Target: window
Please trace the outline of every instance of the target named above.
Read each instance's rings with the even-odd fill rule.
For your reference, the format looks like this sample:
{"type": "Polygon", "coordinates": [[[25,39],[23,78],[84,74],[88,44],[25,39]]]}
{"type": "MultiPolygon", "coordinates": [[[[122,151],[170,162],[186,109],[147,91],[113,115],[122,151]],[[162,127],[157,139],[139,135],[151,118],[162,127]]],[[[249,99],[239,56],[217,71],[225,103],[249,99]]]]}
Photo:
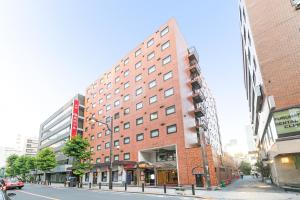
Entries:
{"type": "Polygon", "coordinates": [[[135,78],[136,83],[137,82],[142,79],[142,74],[137,75],[135,78]]]}
{"type": "Polygon", "coordinates": [[[129,144],[130,142],[130,137],[125,137],[124,140],[124,144],[129,144]]]}
{"type": "Polygon", "coordinates": [[[124,65],[127,65],[129,62],[129,58],[126,58],[124,61],[124,65]]]}
{"type": "Polygon", "coordinates": [[[159,130],[157,129],[155,130],[150,131],[150,137],[152,138],[160,136],[159,135],[159,130]]]}
{"type": "Polygon", "coordinates": [[[165,43],[161,45],[161,51],[163,51],[168,48],[169,48],[170,44],[170,42],[168,41],[166,42],[165,43]]]}
{"type": "Polygon", "coordinates": [[[101,145],[97,145],[97,150],[101,150],[101,145]]]}
{"type": "Polygon", "coordinates": [[[151,53],[147,55],[147,59],[148,61],[154,58],[155,54],[156,53],[152,52],[151,53]]]}
{"type": "Polygon", "coordinates": [[[114,119],[119,119],[120,117],[119,111],[118,113],[115,113],[114,115],[114,119]]]}
{"type": "Polygon", "coordinates": [[[100,90],[99,88],[99,92],[100,94],[103,93],[104,89],[102,87],[100,90]]]}
{"type": "Polygon", "coordinates": [[[105,161],[106,163],[109,162],[109,156],[105,156],[105,161]]]}
{"type": "Polygon", "coordinates": [[[153,121],[151,120],[156,120],[158,117],[158,112],[153,112],[155,113],[151,113],[150,116],[150,120],[153,121]]]}
{"type": "Polygon", "coordinates": [[[130,160],[130,153],[124,153],[124,160],[130,160]]]}
{"type": "Polygon", "coordinates": [[[125,110],[124,108],[124,115],[126,115],[130,113],[130,108],[126,108],[125,110]]]}
{"type": "Polygon", "coordinates": [[[171,62],[171,56],[170,55],[166,57],[162,60],[162,64],[165,65],[171,62]]]}
{"type": "Polygon", "coordinates": [[[118,170],[114,171],[112,171],[112,181],[114,182],[118,182],[118,170]]]}
{"type": "Polygon", "coordinates": [[[106,97],[107,100],[111,98],[111,94],[107,94],[106,97]]]}
{"type": "Polygon", "coordinates": [[[116,77],[115,79],[115,83],[119,82],[120,81],[120,77],[116,77]]]}
{"type": "Polygon", "coordinates": [[[117,147],[119,146],[119,140],[115,140],[114,142],[114,146],[117,147]]]}
{"type": "Polygon", "coordinates": [[[174,125],[167,126],[167,134],[169,134],[177,132],[177,128],[176,124],[172,124],[174,125]]]}
{"type": "Polygon", "coordinates": [[[140,125],[143,124],[143,117],[139,117],[141,118],[137,118],[136,121],[136,125],[140,125]]]}
{"type": "Polygon", "coordinates": [[[103,112],[103,110],[99,110],[98,113],[98,115],[101,115],[103,112]]]}
{"type": "Polygon", "coordinates": [[[137,96],[143,93],[143,88],[141,87],[137,89],[136,92],[136,96],[137,96]]]}
{"type": "Polygon", "coordinates": [[[107,129],[105,132],[105,135],[109,135],[110,133],[109,129],[108,131],[107,129]]]}
{"type": "Polygon", "coordinates": [[[126,82],[124,85],[124,89],[128,88],[129,86],[129,82],[126,82]]]}
{"type": "MultiPolygon", "coordinates": [[[[103,182],[107,182],[107,171],[103,171],[105,172],[101,172],[101,181],[103,182]]],[[[105,162],[110,162],[108,161],[110,160],[106,161],[106,156],[105,158],[105,162]]]]}
{"type": "Polygon", "coordinates": [[[130,122],[126,122],[125,124],[124,122],[124,129],[129,129],[130,127],[130,122]]]}
{"type": "Polygon", "coordinates": [[[110,78],[111,77],[111,73],[110,71],[107,75],[107,78],[110,78]]]}
{"type": "Polygon", "coordinates": [[[135,51],[135,57],[136,57],[141,54],[141,49],[137,49],[139,50],[135,51]]]}
{"type": "Polygon", "coordinates": [[[91,135],[90,138],[90,140],[94,140],[94,135],[91,135]]]}
{"type": "Polygon", "coordinates": [[[142,133],[138,134],[136,136],[136,141],[140,141],[144,140],[144,134],[142,133]]]}
{"type": "Polygon", "coordinates": [[[106,142],[108,143],[105,143],[105,149],[108,149],[110,146],[110,142],[106,142]]]}
{"type": "Polygon", "coordinates": [[[165,151],[161,151],[156,153],[156,160],[157,162],[170,161],[175,161],[176,159],[176,151],[174,150],[169,150],[165,151]]]}
{"type": "Polygon", "coordinates": [[[120,90],[118,87],[117,90],[116,88],[114,93],[117,94],[121,91],[120,90]]]}
{"type": "Polygon", "coordinates": [[[136,104],[136,110],[138,110],[142,108],[143,108],[143,104],[144,103],[140,102],[136,104]]]}
{"type": "Polygon", "coordinates": [[[101,80],[100,78],[100,83],[104,83],[104,78],[102,78],[101,80]]]}
{"type": "Polygon", "coordinates": [[[97,138],[100,138],[102,134],[100,131],[97,135],[97,138]]]}
{"type": "Polygon", "coordinates": [[[162,37],[168,33],[169,31],[169,27],[167,27],[163,29],[160,33],[161,37],[162,37]]]}
{"type": "Polygon", "coordinates": [[[114,106],[117,107],[120,105],[120,101],[118,100],[114,102],[114,106]]]}
{"type": "Polygon", "coordinates": [[[97,158],[96,161],[96,163],[100,163],[101,162],[101,158],[97,158]]]}
{"type": "Polygon", "coordinates": [[[115,126],[114,129],[114,131],[115,133],[120,131],[120,130],[119,126],[115,126]]]}
{"type": "MultiPolygon", "coordinates": [[[[119,159],[119,155],[114,155],[114,161],[118,161],[119,159]]],[[[113,177],[114,177],[114,176],[113,175],[113,177]]]]}
{"type": "Polygon", "coordinates": [[[124,77],[127,77],[129,74],[129,70],[126,70],[124,73],[124,77]]]}
{"type": "Polygon", "coordinates": [[[140,61],[136,63],[135,66],[136,69],[140,68],[142,66],[142,62],[140,61]]]}
{"type": "Polygon", "coordinates": [[[166,97],[168,97],[174,94],[174,89],[172,88],[165,90],[164,95],[166,97]]]}
{"type": "Polygon", "coordinates": [[[156,68],[154,64],[153,66],[149,67],[148,70],[148,74],[150,74],[156,71],[156,68]]]}
{"type": "Polygon", "coordinates": [[[110,105],[106,105],[106,111],[110,110],[111,108],[111,106],[110,105]]]}
{"type": "Polygon", "coordinates": [[[92,105],[92,108],[95,108],[96,104],[94,102],[92,105]]]}
{"type": "Polygon", "coordinates": [[[129,94],[124,96],[124,101],[128,101],[130,99],[130,95],[129,94]]]}
{"type": "Polygon", "coordinates": [[[172,114],[176,112],[175,107],[175,105],[173,105],[168,107],[165,109],[166,116],[167,115],[168,115],[172,114]]]}
{"type": "Polygon", "coordinates": [[[149,104],[151,104],[157,102],[157,96],[156,95],[149,98],[149,104]]]}
{"type": "Polygon", "coordinates": [[[147,42],[147,47],[149,47],[153,45],[154,43],[154,39],[153,38],[151,39],[147,42]]]}
{"type": "Polygon", "coordinates": [[[102,104],[103,103],[103,99],[101,99],[103,98],[99,99],[99,104],[102,104]]]}
{"type": "Polygon", "coordinates": [[[152,88],[156,86],[156,80],[152,80],[154,81],[149,82],[148,86],[149,84],[149,88],[152,88]]]}
{"type": "Polygon", "coordinates": [[[172,71],[167,72],[165,75],[164,73],[163,80],[165,81],[171,78],[172,78],[173,74],[172,76],[172,71]]]}
{"type": "Polygon", "coordinates": [[[119,71],[120,70],[120,66],[116,66],[115,68],[115,72],[119,71]]]}
{"type": "Polygon", "coordinates": [[[112,85],[110,81],[107,85],[107,88],[111,88],[112,85]]]}

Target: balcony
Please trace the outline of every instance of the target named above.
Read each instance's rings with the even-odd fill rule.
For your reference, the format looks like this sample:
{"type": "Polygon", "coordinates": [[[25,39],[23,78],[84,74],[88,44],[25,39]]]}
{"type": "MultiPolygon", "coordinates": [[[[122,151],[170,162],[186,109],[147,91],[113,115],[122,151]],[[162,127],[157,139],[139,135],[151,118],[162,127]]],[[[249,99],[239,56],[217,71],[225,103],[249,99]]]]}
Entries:
{"type": "Polygon", "coordinates": [[[205,99],[204,93],[199,89],[197,91],[196,89],[193,93],[193,96],[192,96],[194,103],[197,103],[195,104],[203,102],[205,99]]]}
{"type": "Polygon", "coordinates": [[[204,117],[203,117],[199,119],[197,125],[196,126],[198,129],[201,128],[205,131],[207,131],[208,127],[208,122],[206,118],[204,117]]]}
{"type": "Polygon", "coordinates": [[[202,79],[200,77],[196,77],[192,79],[190,83],[191,83],[193,90],[197,90],[201,88],[202,86],[202,79]]]}
{"type": "Polygon", "coordinates": [[[192,64],[198,63],[199,57],[198,53],[195,47],[192,47],[188,49],[188,56],[190,63],[194,63],[192,64]]]}
{"type": "Polygon", "coordinates": [[[191,74],[191,76],[195,77],[199,76],[201,72],[200,68],[198,64],[193,64],[188,67],[188,68],[191,74]]]}
{"type": "Polygon", "coordinates": [[[203,105],[199,103],[200,104],[196,104],[196,107],[194,112],[196,117],[201,118],[199,117],[203,117],[206,113],[206,111],[203,105]]]}

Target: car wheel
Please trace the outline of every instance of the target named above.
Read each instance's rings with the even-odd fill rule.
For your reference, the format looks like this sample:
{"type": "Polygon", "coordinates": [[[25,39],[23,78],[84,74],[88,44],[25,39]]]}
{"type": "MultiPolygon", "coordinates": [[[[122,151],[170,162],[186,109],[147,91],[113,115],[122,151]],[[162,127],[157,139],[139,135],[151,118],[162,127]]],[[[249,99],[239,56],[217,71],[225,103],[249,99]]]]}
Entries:
{"type": "Polygon", "coordinates": [[[22,189],[22,187],[18,187],[18,189],[22,189]]]}

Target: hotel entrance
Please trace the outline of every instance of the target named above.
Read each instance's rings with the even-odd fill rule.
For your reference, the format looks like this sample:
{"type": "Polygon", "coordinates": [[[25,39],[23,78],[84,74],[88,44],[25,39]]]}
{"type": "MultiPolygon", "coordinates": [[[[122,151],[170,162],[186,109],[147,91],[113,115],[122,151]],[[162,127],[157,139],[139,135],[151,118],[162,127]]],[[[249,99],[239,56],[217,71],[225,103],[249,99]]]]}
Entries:
{"type": "Polygon", "coordinates": [[[145,185],[162,185],[166,184],[167,185],[174,186],[178,185],[177,163],[176,156],[176,146],[167,146],[169,147],[164,147],[153,149],[144,150],[139,153],[140,162],[138,163],[139,175],[139,184],[145,183],[145,185]]]}

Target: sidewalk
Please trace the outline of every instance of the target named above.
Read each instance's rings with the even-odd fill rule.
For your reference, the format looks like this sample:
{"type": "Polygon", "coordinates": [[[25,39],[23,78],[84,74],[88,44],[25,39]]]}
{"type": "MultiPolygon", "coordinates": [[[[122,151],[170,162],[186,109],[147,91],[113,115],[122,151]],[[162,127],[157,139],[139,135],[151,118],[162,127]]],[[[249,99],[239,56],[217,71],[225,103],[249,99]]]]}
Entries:
{"type": "MultiPolygon", "coordinates": [[[[179,192],[172,188],[167,188],[165,195],[163,188],[159,188],[145,187],[144,191],[143,193],[141,187],[132,186],[128,186],[125,192],[125,187],[115,186],[112,192],[120,192],[137,193],[141,193],[155,195],[179,196],[186,197],[204,199],[210,199],[235,200],[233,199],[240,200],[255,200],[259,199],[268,200],[287,200],[285,199],[294,200],[300,200],[300,194],[298,193],[277,191],[278,192],[270,191],[257,191],[253,190],[249,191],[236,191],[232,188],[215,191],[211,191],[196,189],[195,191],[195,195],[192,195],[192,189],[187,189],[183,192],[179,192]]],[[[63,189],[61,188],[70,189],[78,189],[89,190],[94,192],[109,191],[108,186],[101,186],[101,189],[99,189],[99,186],[93,185],[90,190],[88,185],[84,185],[83,188],[70,188],[66,187],[62,184],[52,184],[50,187],[58,188],[63,189]]],[[[238,183],[235,185],[239,185],[238,183]]]]}

